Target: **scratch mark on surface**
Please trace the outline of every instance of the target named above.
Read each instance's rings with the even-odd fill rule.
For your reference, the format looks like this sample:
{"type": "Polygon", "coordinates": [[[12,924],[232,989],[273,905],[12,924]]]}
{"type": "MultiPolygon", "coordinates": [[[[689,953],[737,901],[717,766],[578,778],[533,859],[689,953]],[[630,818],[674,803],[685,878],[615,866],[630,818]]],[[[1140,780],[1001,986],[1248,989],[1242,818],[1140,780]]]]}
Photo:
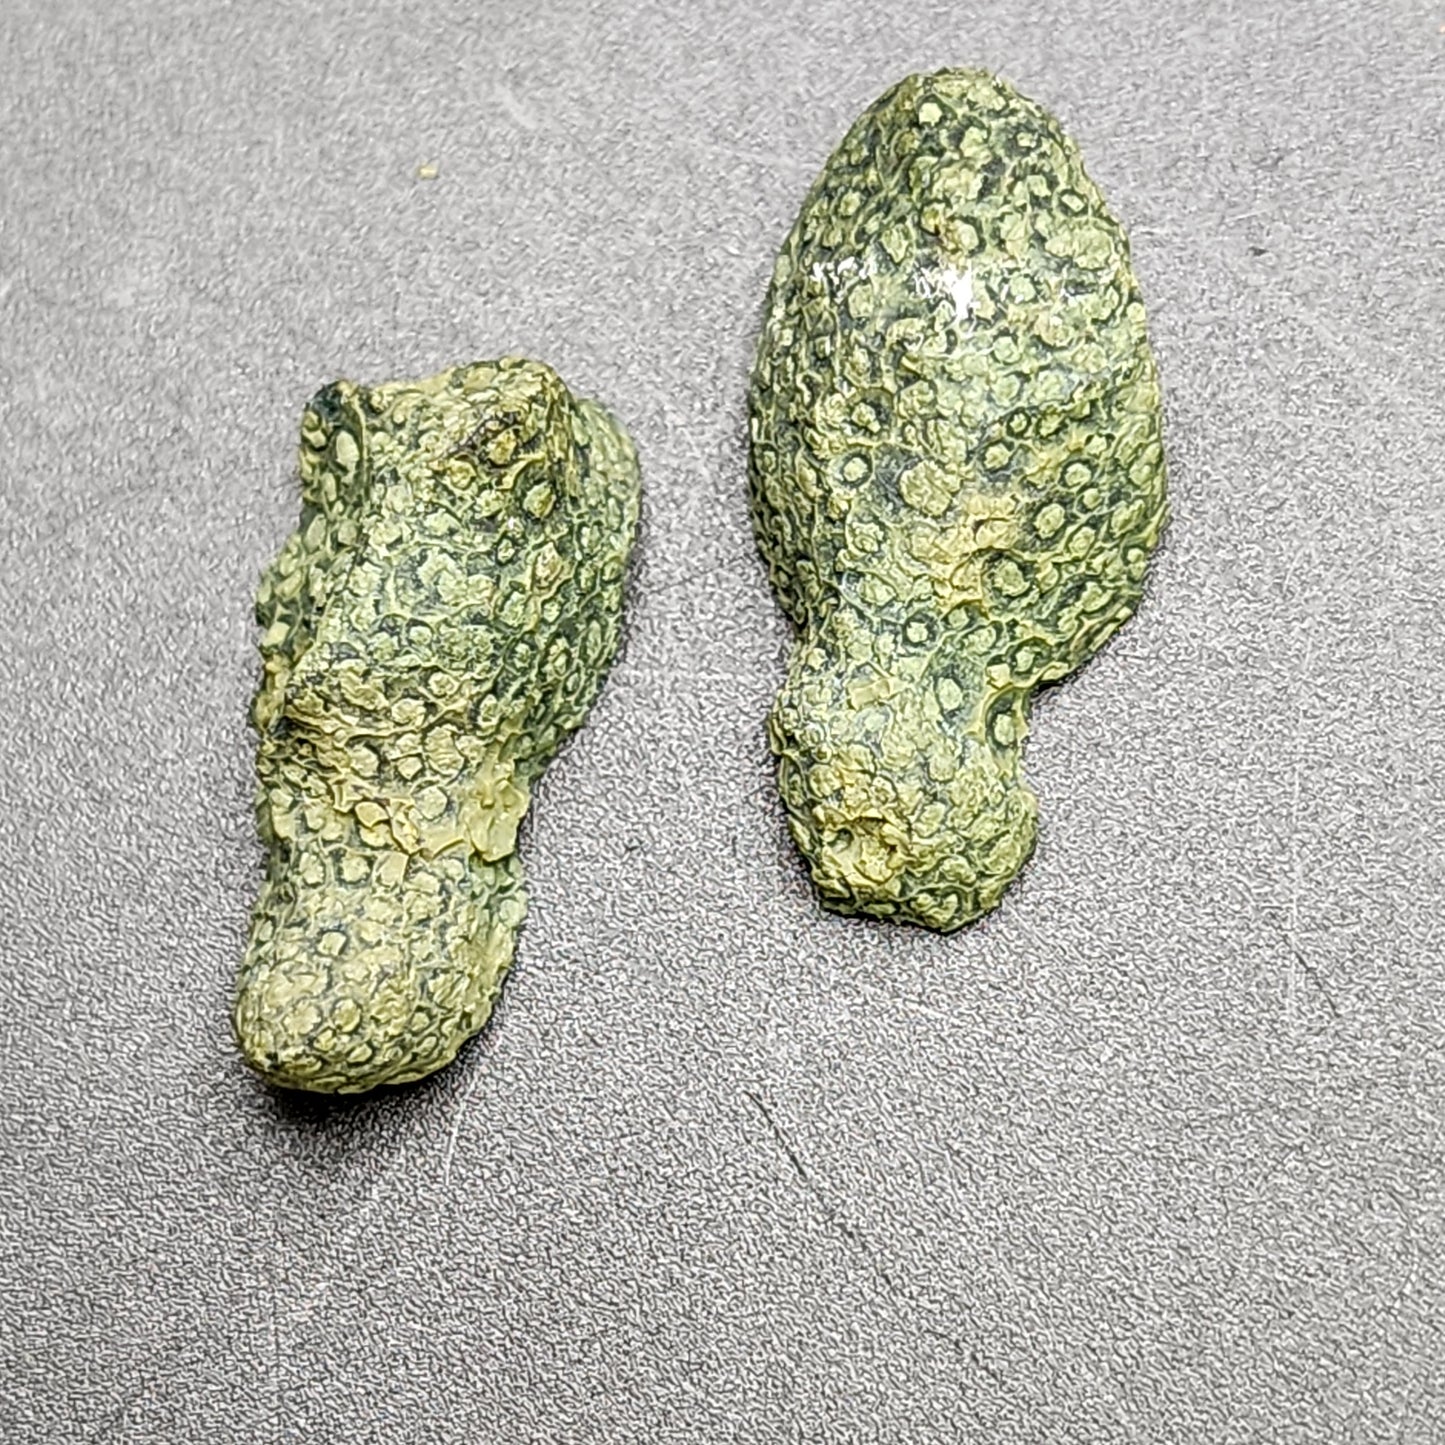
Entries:
{"type": "Polygon", "coordinates": [[[273,1435],[279,1441],[282,1437],[281,1349],[278,1304],[275,1280],[268,1274],[269,1306],[269,1323],[271,1354],[271,1407],[273,1435]]]}
{"type": "Polygon", "coordinates": [[[687,141],[683,148],[706,160],[731,159],[754,165],[787,178],[812,174],[809,162],[790,156],[713,142],[687,141]]]}
{"type": "Polygon", "coordinates": [[[885,1306],[921,1334],[946,1344],[961,1361],[980,1371],[1001,1387],[1008,1389],[1010,1384],[1001,1370],[985,1361],[976,1345],[966,1342],[957,1332],[927,1322],[928,1313],[907,1297],[881,1262],[871,1241],[859,1230],[840,1218],[837,1210],[818,1184],[805,1162],[762,1098],[754,1091],[746,1089],[742,1092],[761,1116],[777,1146],[806,1190],[821,1208],[827,1223],[853,1247],[882,1289],[881,1299],[885,1306]]]}
{"type": "MultiPolygon", "coordinates": [[[[955,1296],[951,1302],[960,1311],[957,1315],[911,1297],[882,1265],[872,1241],[863,1232],[842,1221],[803,1158],[760,1095],[751,1089],[741,1091],[761,1116],[776,1145],[807,1192],[820,1205],[829,1225],[850,1243],[881,1289],[876,1293],[881,1304],[908,1329],[946,1345],[961,1363],[985,1376],[1004,1393],[1013,1399],[1037,1402],[1037,1393],[1026,1379],[1011,1377],[1004,1369],[988,1360],[978,1344],[969,1339],[969,1303],[955,1296]]],[[[1115,1388],[1101,1373],[1089,1368],[1088,1373],[1133,1441],[1141,1439],[1137,1424],[1129,1418],[1115,1388]]],[[[1025,1353],[1038,1351],[1038,1339],[1019,1340],[1016,1348],[1025,1353]]],[[[994,1334],[1012,1334],[995,1326],[994,1334]]]]}
{"type": "Polygon", "coordinates": [[[784,1152],[798,1176],[812,1193],[817,1193],[816,1187],[798,1154],[759,1095],[750,1090],[745,1090],[745,1095],[760,1113],[778,1145],[784,1152]]]}
{"type": "Polygon", "coordinates": [[[751,1090],[744,1090],[745,1095],[759,1112],[773,1137],[807,1191],[819,1205],[828,1224],[850,1242],[862,1248],[874,1273],[892,1290],[893,1281],[886,1271],[880,1266],[867,1242],[856,1228],[840,1217],[838,1210],[813,1178],[797,1151],[760,1096],[751,1090]]]}
{"type": "Polygon", "coordinates": [[[858,1230],[841,1217],[836,1207],[812,1177],[800,1156],[760,1096],[750,1090],[744,1090],[745,1094],[759,1111],[778,1145],[785,1155],[805,1188],[820,1206],[827,1222],[848,1241],[862,1248],[874,1273],[890,1289],[894,1288],[892,1278],[879,1264],[870,1246],[858,1230]]]}
{"type": "MultiPolygon", "coordinates": [[[[1341,376],[1358,384],[1368,383],[1368,396],[1373,405],[1385,398],[1408,417],[1413,430],[1433,433],[1438,430],[1438,418],[1428,409],[1421,410],[1417,397],[1395,378],[1392,358],[1379,356],[1379,347],[1356,331],[1345,337],[1326,320],[1327,303],[1311,303],[1281,284],[1266,282],[1243,258],[1216,247],[1208,249],[1171,222],[1158,221],[1151,231],[1166,236],[1208,265],[1215,265],[1234,282],[1244,287],[1261,306],[1287,321],[1295,321],[1306,327],[1339,364],[1341,376]]],[[[1280,212],[1267,209],[1253,214],[1275,216],[1280,212]]],[[[1144,235],[1143,227],[1130,232],[1144,235]]]]}
{"type": "MultiPolygon", "coordinates": [[[[1291,793],[1288,840],[1289,884],[1287,922],[1287,940],[1292,963],[1287,973],[1285,995],[1285,1016],[1287,1025],[1294,1025],[1299,989],[1299,979],[1304,966],[1302,950],[1299,945],[1300,908],[1303,860],[1300,847],[1299,831],[1301,788],[1305,743],[1305,692],[1301,688],[1294,723],[1291,793]]],[[[1314,639],[1310,624],[1315,619],[1306,611],[1303,627],[1306,639],[1298,676],[1311,677],[1314,653],[1314,639]]],[[[1312,568],[1318,563],[1316,535],[1311,531],[1308,547],[1308,560],[1312,568]]],[[[1285,584],[1292,595],[1298,590],[1292,565],[1285,584]]]]}
{"type": "Polygon", "coordinates": [[[451,1183],[452,1170],[463,1113],[477,1087],[481,1077],[480,1071],[473,1078],[458,1100],[449,1133],[444,1157],[443,1180],[443,1189],[449,1188],[451,1183]]]}
{"type": "Polygon", "coordinates": [[[1309,963],[1297,947],[1291,944],[1291,950],[1298,967],[1306,978],[1322,996],[1332,1016],[1337,1020],[1343,1017],[1334,997],[1323,981],[1317,968],[1309,963]]]}
{"type": "Polygon", "coordinates": [[[1390,1182],[1382,1182],[1381,1187],[1386,1195],[1392,1200],[1401,1219],[1408,1256],[1408,1266],[1404,1278],[1394,1292],[1392,1304],[1396,1307],[1415,1290],[1418,1283],[1422,1260],[1421,1249],[1417,1233],[1415,1213],[1400,1192],[1390,1182]]]}
{"type": "Polygon", "coordinates": [[[966,1360],[974,1367],[989,1375],[996,1383],[1004,1384],[1004,1376],[998,1368],[983,1360],[976,1346],[966,1345],[962,1339],[945,1331],[925,1325],[920,1327],[922,1334],[939,1341],[950,1347],[959,1357],[966,1360]]]}
{"type": "Polygon", "coordinates": [[[858,995],[867,1003],[878,1005],[921,1018],[955,1029],[961,1027],[964,1021],[961,1017],[932,1007],[915,999],[896,995],[862,982],[854,981],[854,987],[858,995]]]}

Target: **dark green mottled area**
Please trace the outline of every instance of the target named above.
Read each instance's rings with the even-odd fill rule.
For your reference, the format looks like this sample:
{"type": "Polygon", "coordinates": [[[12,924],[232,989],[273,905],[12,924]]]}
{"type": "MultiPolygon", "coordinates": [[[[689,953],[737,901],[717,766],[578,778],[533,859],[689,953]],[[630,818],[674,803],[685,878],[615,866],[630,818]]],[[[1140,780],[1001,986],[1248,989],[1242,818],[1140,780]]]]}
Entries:
{"type": "Polygon", "coordinates": [[[791,828],[824,900],[835,908],[954,929],[993,908],[1034,847],[1038,802],[1019,774],[1034,691],[1079,667],[1133,613],[1166,513],[1159,388],[1126,238],[1056,120],[1002,81],[978,71],[945,71],[900,82],[859,117],[814,184],[775,265],[750,395],[753,522],[778,596],[800,631],[769,725],[791,828]]]}
{"type": "Polygon", "coordinates": [[[625,566],[638,518],[639,470],[630,439],[602,407],[576,397],[541,363],[509,359],[454,368],[422,381],[363,387],[343,380],[318,392],[302,418],[300,524],[263,575],[256,600],[264,675],[252,709],[258,746],[258,821],[269,859],[240,973],[234,1024],[245,1057],[268,1080],[292,1087],[347,1093],[418,1078],[442,1066],[489,1017],[527,907],[515,839],[534,784],[566,736],[581,724],[618,646],[625,566]]]}

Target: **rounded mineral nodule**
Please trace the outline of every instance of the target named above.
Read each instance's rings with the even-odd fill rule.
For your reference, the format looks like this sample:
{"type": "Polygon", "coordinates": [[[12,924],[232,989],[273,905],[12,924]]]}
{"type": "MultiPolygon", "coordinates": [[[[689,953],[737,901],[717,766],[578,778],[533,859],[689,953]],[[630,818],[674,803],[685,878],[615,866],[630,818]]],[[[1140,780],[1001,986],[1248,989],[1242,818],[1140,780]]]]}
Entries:
{"type": "Polygon", "coordinates": [[[1034,691],[1080,667],[1132,613],[1167,512],[1159,387],[1125,235],[1056,120],[1003,81],[978,70],[908,77],[860,116],[816,179],[775,265],[752,379],[750,479],[754,527],[780,600],[800,630],[769,727],[791,830],[829,907],[952,930],[994,907],[1033,849],[1038,803],[1019,772],[1034,691]]]}
{"type": "Polygon", "coordinates": [[[264,675],[251,712],[259,736],[257,812],[269,859],[238,981],[233,1026],[248,1062],[271,1083],[325,1092],[354,1092],[419,1078],[445,1065],[490,1016],[527,907],[515,837],[537,777],[588,710],[619,642],[624,572],[639,513],[639,472],[631,440],[599,405],[575,397],[545,364],[512,358],[454,368],[424,380],[362,387],[343,380],[318,392],[302,418],[300,525],[262,576],[256,603],[264,675]]]}

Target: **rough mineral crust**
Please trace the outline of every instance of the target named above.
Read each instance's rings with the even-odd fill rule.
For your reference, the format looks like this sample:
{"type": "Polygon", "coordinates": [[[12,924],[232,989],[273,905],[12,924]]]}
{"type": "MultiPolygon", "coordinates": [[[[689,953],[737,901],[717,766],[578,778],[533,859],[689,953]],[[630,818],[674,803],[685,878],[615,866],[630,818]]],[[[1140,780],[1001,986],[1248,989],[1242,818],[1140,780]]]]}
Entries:
{"type": "Polygon", "coordinates": [[[980,71],[946,71],[902,80],[859,117],[812,187],[774,268],[751,389],[751,493],[755,530],[781,603],[800,630],[769,727],[791,830],[825,902],[832,908],[954,930],[995,906],[1035,845],[1037,800],[1019,774],[1033,693],[1077,668],[1132,615],[1166,512],[1159,389],[1126,238],[1055,119],[1002,81],[980,71]]]}
{"type": "Polygon", "coordinates": [[[347,1093],[418,1078],[443,1066],[490,1015],[527,906],[515,839],[533,785],[566,736],[582,722],[618,645],[625,567],[639,512],[639,471],[631,440],[599,405],[574,397],[551,369],[533,361],[509,359],[459,367],[422,381],[363,387],[343,380],[318,392],[302,418],[300,525],[262,576],[256,603],[264,674],[251,714],[259,737],[257,811],[269,861],[240,972],[233,1024],[245,1057],[269,1081],[294,1088],[347,1093]]]}

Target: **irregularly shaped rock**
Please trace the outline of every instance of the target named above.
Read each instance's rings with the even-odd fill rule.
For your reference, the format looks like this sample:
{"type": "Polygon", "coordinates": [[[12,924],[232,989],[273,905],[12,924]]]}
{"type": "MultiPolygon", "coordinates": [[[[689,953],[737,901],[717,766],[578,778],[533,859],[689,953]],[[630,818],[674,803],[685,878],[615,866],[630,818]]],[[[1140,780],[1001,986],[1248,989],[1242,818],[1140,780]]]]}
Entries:
{"type": "Polygon", "coordinates": [[[993,908],[1034,847],[1037,801],[1018,772],[1033,692],[1079,667],[1133,612],[1166,512],[1159,390],[1126,238],[1055,119],[1004,83],[981,71],[946,71],[898,83],[856,121],[812,188],[774,269],[751,391],[751,481],[754,524],[776,591],[800,632],[769,726],[792,832],[829,906],[951,930],[993,908]]]}
{"type": "Polygon", "coordinates": [[[426,380],[362,387],[343,380],[319,392],[302,418],[302,522],[262,577],[256,605],[265,675],[252,707],[258,742],[258,823],[270,857],[241,972],[233,1022],[246,1059],[271,1082],[297,1088],[346,1093],[418,1078],[444,1065],[489,1016],[527,907],[515,839],[533,785],[566,736],[582,722],[618,645],[624,571],[638,516],[639,472],[630,439],[599,405],[573,397],[553,371],[537,362],[510,359],[455,368],[426,380]]]}

